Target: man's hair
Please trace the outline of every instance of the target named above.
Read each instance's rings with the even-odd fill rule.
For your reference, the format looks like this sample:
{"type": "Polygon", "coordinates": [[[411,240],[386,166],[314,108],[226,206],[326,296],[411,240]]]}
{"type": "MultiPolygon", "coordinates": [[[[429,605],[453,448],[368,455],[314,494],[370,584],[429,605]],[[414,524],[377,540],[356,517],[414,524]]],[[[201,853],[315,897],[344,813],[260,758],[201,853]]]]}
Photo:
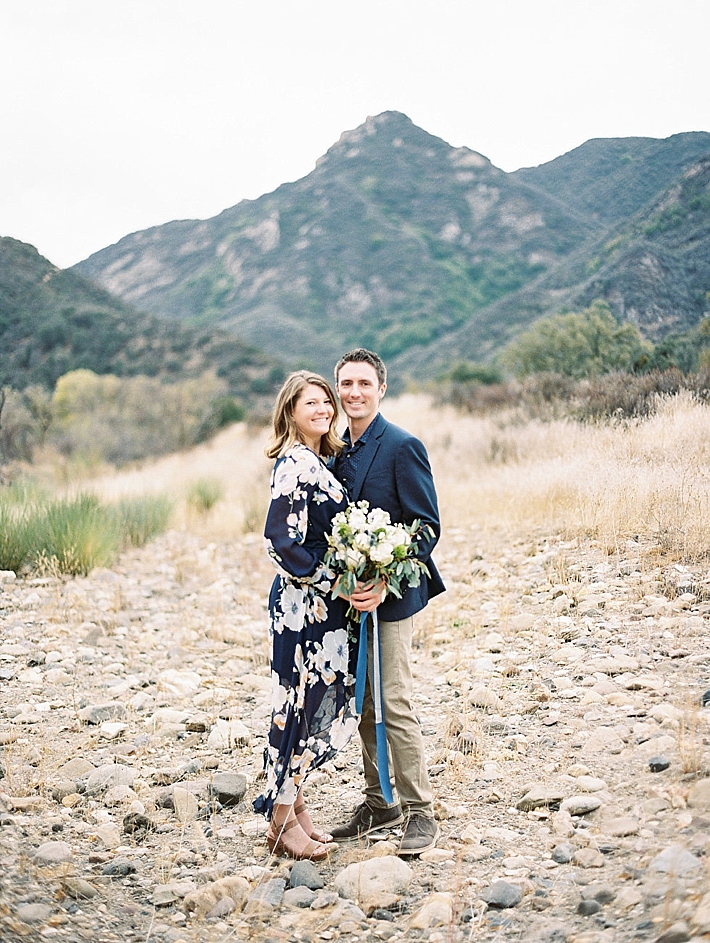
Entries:
{"type": "Polygon", "coordinates": [[[336,428],[338,416],[338,403],[334,392],[328,383],[321,375],[302,370],[290,374],[286,379],[277,397],[273,412],[271,435],[264,454],[269,458],[280,458],[294,443],[303,442],[293,419],[293,412],[299,398],[306,387],[310,385],[316,386],[325,392],[334,411],[328,431],[320,439],[320,455],[327,457],[339,454],[343,445],[336,428]]]}
{"type": "Polygon", "coordinates": [[[356,348],[343,355],[337,363],[335,367],[335,380],[337,385],[341,368],[347,363],[366,363],[370,365],[375,369],[380,387],[387,382],[387,371],[384,363],[380,357],[375,353],[364,348],[356,348]]]}

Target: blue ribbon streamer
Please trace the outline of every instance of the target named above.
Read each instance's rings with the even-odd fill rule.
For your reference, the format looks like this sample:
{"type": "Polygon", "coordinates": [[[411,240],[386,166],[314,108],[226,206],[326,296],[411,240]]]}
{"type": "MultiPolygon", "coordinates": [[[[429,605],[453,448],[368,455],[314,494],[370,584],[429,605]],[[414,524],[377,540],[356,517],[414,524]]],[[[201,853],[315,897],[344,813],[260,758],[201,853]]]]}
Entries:
{"type": "MultiPolygon", "coordinates": [[[[376,610],[372,613],[373,631],[373,677],[372,692],[375,720],[378,777],[384,799],[389,805],[394,802],[390,781],[388,758],[388,751],[381,681],[382,666],[378,619],[376,610]]],[[[356,710],[358,714],[362,713],[367,675],[367,615],[364,611],[361,615],[355,691],[356,699],[356,710]]]]}

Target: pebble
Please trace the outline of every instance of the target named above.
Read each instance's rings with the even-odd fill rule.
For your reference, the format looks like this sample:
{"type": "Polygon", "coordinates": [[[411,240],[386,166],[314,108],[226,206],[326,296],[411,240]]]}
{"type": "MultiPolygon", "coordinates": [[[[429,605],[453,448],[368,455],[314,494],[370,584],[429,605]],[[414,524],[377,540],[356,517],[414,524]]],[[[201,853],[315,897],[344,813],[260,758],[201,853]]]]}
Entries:
{"type": "Polygon", "coordinates": [[[668,769],[671,764],[670,760],[665,756],[661,755],[653,755],[648,761],[649,770],[654,773],[662,772],[668,769]]]}
{"type": "Polygon", "coordinates": [[[675,844],[666,848],[651,860],[648,866],[649,870],[677,876],[682,876],[702,868],[703,862],[682,845],[675,844]]]}
{"type": "Polygon", "coordinates": [[[208,796],[217,800],[222,806],[227,807],[238,805],[245,796],[247,789],[247,779],[244,774],[233,772],[221,772],[214,775],[208,785],[208,796]]]}
{"type": "Polygon", "coordinates": [[[289,887],[294,888],[300,886],[305,886],[312,890],[318,890],[324,887],[325,883],[324,879],[313,862],[308,860],[296,861],[291,868],[289,879],[289,887]]]}
{"type": "MultiPolygon", "coordinates": [[[[12,939],[11,922],[46,936],[80,940],[150,938],[170,943],[197,943],[200,931],[217,937],[260,920],[269,921],[271,936],[319,926],[319,939],[421,936],[433,942],[462,938],[472,920],[478,936],[513,935],[525,941],[599,943],[645,934],[650,940],[683,922],[688,934],[710,933],[710,906],[702,890],[709,780],[683,779],[677,733],[686,716],[673,695],[683,685],[696,692],[710,619],[710,608],[699,594],[687,609],[660,616],[650,600],[665,580],[664,565],[613,559],[591,544],[564,548],[557,537],[549,545],[579,566],[573,582],[553,591],[544,551],[516,545],[492,551],[483,571],[472,567],[470,532],[464,526],[445,535],[439,558],[450,589],[417,622],[426,645],[414,649],[415,698],[432,764],[441,835],[436,849],[406,863],[396,856],[398,829],[387,842],[339,847],[319,865],[270,856],[264,842],[265,822],[250,810],[259,789],[270,697],[265,596],[273,574],[257,537],[207,540],[174,531],[107,571],[41,585],[15,578],[0,594],[0,747],[0,827],[1,833],[0,938],[12,939]],[[39,849],[51,837],[61,838],[70,856],[54,866],[22,867],[23,848],[39,849]],[[671,894],[670,926],[636,928],[671,894]],[[663,778],[653,773],[649,762],[663,752],[671,761],[663,778]],[[479,634],[458,629],[479,619],[487,628],[479,634]],[[337,894],[352,866],[348,900],[337,894]],[[680,879],[692,888],[688,897],[672,890],[680,879]],[[570,610],[555,612],[557,599],[570,610]]],[[[322,824],[344,820],[360,799],[362,772],[356,743],[308,781],[309,804],[322,824]]],[[[698,737],[707,737],[707,712],[698,713],[698,737]]]]}
{"type": "Polygon", "coordinates": [[[517,884],[513,884],[503,880],[497,880],[483,890],[480,894],[481,899],[485,901],[489,907],[500,909],[505,909],[515,907],[521,902],[523,895],[521,886],[517,884]]]}
{"type": "Polygon", "coordinates": [[[594,795],[583,794],[570,797],[564,800],[560,806],[560,810],[568,813],[572,816],[581,816],[596,811],[602,804],[601,799],[594,795]]]}
{"type": "Polygon", "coordinates": [[[72,860],[73,854],[72,850],[68,843],[61,841],[51,841],[44,843],[38,847],[33,856],[34,862],[39,865],[55,865],[72,860]]]}

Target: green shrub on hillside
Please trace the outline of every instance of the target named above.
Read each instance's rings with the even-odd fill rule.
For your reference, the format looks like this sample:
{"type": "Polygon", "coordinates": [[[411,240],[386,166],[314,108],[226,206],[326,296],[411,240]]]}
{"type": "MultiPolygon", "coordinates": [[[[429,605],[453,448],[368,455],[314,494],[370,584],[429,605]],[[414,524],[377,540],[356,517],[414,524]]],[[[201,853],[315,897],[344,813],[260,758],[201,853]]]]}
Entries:
{"type": "Polygon", "coordinates": [[[583,312],[559,314],[540,319],[508,345],[499,356],[499,363],[516,376],[525,377],[537,373],[557,373],[576,378],[596,376],[613,371],[631,372],[646,361],[652,352],[652,345],[643,339],[634,324],[616,322],[606,302],[596,301],[583,312]]]}
{"type": "Polygon", "coordinates": [[[210,375],[194,380],[186,380],[168,384],[154,378],[142,377],[119,378],[109,375],[100,376],[88,370],[78,370],[61,377],[57,384],[53,399],[55,419],[49,438],[65,455],[93,457],[119,465],[148,456],[164,454],[190,447],[216,429],[226,411],[224,382],[210,375]]]}

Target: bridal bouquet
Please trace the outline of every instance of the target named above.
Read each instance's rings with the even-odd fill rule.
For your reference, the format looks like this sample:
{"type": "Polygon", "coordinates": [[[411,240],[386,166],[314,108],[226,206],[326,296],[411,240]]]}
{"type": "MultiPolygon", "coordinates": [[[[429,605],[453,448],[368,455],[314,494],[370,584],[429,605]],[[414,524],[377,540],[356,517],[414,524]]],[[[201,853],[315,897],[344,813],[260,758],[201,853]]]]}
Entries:
{"type": "Polygon", "coordinates": [[[329,546],[324,563],[338,575],[333,586],[333,598],[339,595],[350,596],[355,590],[358,582],[382,582],[387,593],[402,598],[402,587],[419,585],[422,573],[429,575],[426,565],[417,558],[416,537],[420,534],[434,535],[431,528],[417,520],[408,525],[391,523],[389,513],[379,508],[370,508],[368,501],[360,501],[333,516],[331,532],[327,537],[329,546]]]}

